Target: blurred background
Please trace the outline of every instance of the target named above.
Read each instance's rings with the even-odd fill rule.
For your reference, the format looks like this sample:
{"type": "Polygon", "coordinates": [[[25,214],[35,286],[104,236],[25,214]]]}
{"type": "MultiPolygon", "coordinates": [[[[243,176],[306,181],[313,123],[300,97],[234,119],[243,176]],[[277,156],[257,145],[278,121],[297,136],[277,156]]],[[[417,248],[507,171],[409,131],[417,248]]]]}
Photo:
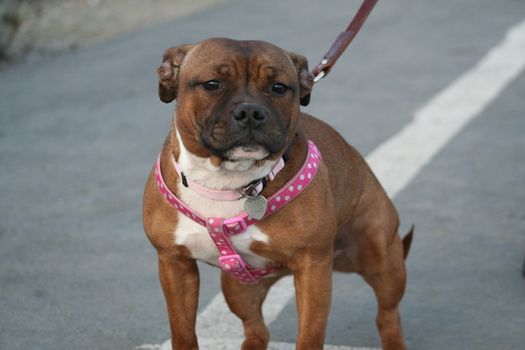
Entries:
{"type": "Polygon", "coordinates": [[[109,0],[1,0],[0,5],[0,60],[9,62],[68,51],[85,45],[103,41],[122,34],[161,22],[187,16],[222,2],[219,0],[201,0],[197,1],[185,0],[109,0]]]}
{"type": "MultiPolygon", "coordinates": [[[[36,349],[157,349],[170,335],[156,268],[156,255],[142,231],[141,202],[143,185],[170,126],[174,106],[159,102],[155,69],[165,48],[217,36],[266,40],[308,57],[311,67],[319,61],[339,32],[346,27],[361,1],[270,0],[266,1],[214,0],[195,1],[187,0],[0,0],[0,346],[1,350],[36,349]]],[[[520,276],[525,248],[525,77],[522,68],[472,120],[440,150],[394,198],[402,220],[402,233],[414,222],[417,230],[408,263],[409,281],[401,308],[406,340],[410,349],[522,349],[525,343],[525,280],[520,276]]],[[[505,39],[508,31],[525,20],[525,3],[521,0],[458,0],[426,1],[380,1],[354,42],[326,79],[316,85],[308,111],[329,123],[366,156],[412,121],[416,113],[470,70],[505,39]]],[[[369,287],[356,276],[335,275],[332,311],[325,344],[378,349],[379,341],[375,327],[375,299],[369,287]]],[[[293,344],[296,333],[295,302],[291,300],[269,326],[274,342],[293,344]]],[[[201,312],[219,292],[218,270],[201,265],[201,312]]],[[[508,63],[525,58],[525,45],[520,45],[508,63]]]]}

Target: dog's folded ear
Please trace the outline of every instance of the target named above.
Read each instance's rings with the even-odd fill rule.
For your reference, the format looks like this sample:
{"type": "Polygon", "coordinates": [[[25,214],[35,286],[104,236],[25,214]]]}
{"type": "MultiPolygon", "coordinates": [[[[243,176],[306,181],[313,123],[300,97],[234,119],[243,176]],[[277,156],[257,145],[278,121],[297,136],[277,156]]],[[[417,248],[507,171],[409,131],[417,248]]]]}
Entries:
{"type": "Polygon", "coordinates": [[[297,70],[300,86],[300,104],[303,106],[307,106],[310,101],[311,91],[314,83],[314,79],[313,75],[309,72],[307,59],[302,55],[290,52],[289,54],[292,61],[297,70]]]}
{"type": "Polygon", "coordinates": [[[186,55],[193,46],[194,45],[181,45],[183,46],[173,47],[166,50],[163,55],[163,63],[157,67],[157,73],[159,81],[159,96],[160,100],[166,103],[172,102],[177,97],[178,81],[179,68],[183,61],[186,55]]]}

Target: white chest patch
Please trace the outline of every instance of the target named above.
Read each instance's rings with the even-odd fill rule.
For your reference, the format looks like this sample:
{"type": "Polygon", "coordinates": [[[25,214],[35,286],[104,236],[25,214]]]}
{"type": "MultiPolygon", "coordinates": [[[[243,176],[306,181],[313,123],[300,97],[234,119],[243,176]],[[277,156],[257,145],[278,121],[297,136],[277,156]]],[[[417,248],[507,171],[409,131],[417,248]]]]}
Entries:
{"type": "MultiPolygon", "coordinates": [[[[254,180],[265,176],[273,168],[274,162],[268,162],[261,167],[241,171],[228,169],[229,165],[222,167],[214,167],[207,158],[200,158],[188,152],[177,134],[181,151],[178,161],[185,174],[193,181],[197,181],[202,185],[212,189],[230,189],[239,188],[254,180]]],[[[191,253],[193,258],[218,266],[219,253],[206,228],[181,214],[175,232],[175,243],[186,247],[191,253]]],[[[235,217],[242,212],[245,199],[234,201],[220,201],[212,200],[198,194],[191,189],[179,185],[179,197],[189,207],[204,218],[214,217],[227,218],[235,217]]],[[[251,244],[255,241],[269,243],[269,236],[252,224],[246,232],[230,236],[231,243],[248,264],[256,268],[261,268],[267,265],[267,259],[257,255],[250,250],[251,244]]]]}
{"type": "MultiPolygon", "coordinates": [[[[182,215],[177,226],[175,233],[175,243],[184,246],[189,249],[194,259],[200,260],[216,266],[218,266],[219,253],[206,228],[198,224],[192,220],[182,215]]],[[[252,225],[248,228],[246,232],[239,234],[230,237],[231,242],[238,252],[244,259],[247,263],[256,268],[262,268],[269,262],[264,258],[257,255],[249,249],[253,241],[268,242],[269,237],[256,227],[252,225]]]]}

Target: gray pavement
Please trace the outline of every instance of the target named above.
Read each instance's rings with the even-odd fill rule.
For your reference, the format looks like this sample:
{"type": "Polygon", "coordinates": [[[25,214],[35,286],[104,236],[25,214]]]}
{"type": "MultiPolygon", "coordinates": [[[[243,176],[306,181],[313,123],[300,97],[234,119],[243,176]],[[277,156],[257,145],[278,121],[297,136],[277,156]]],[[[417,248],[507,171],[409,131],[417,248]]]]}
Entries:
{"type": "MultiPolygon", "coordinates": [[[[155,68],[165,47],[218,36],[267,40],[307,56],[313,66],[346,24],[358,2],[332,1],[330,6],[312,1],[233,1],[209,11],[36,63],[16,66],[0,73],[0,349],[129,349],[147,343],[160,343],[169,337],[164,301],[157,280],[155,255],[141,229],[141,199],[143,184],[166,133],[173,107],[161,103],[156,96],[155,68]]],[[[525,349],[525,280],[519,275],[525,247],[525,118],[525,74],[521,75],[472,123],[453,139],[395,200],[405,226],[416,223],[416,235],[408,263],[409,282],[402,309],[406,338],[410,349],[525,349]]],[[[309,111],[333,125],[365,155],[409,121],[417,109],[475,63],[504,36],[505,30],[525,17],[525,3],[513,0],[474,0],[427,2],[381,1],[361,33],[327,79],[317,84],[309,111]]],[[[356,276],[336,275],[333,304],[326,344],[379,347],[374,322],[375,302],[371,290],[356,276]]],[[[293,343],[296,330],[295,306],[291,302],[270,326],[273,341],[293,343]]],[[[219,292],[217,270],[202,265],[201,309],[219,292]]]]}

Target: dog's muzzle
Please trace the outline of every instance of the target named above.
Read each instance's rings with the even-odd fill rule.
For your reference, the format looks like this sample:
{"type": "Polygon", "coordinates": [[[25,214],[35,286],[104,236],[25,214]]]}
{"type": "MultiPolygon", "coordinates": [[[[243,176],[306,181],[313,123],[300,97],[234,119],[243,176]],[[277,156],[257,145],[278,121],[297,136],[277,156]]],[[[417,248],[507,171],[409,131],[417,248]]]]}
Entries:
{"type": "Polygon", "coordinates": [[[220,118],[216,118],[214,124],[209,125],[201,134],[201,141],[202,145],[217,155],[225,159],[250,159],[259,160],[271,154],[276,153],[284,147],[286,139],[286,129],[281,120],[267,108],[259,104],[243,102],[236,105],[231,109],[227,116],[224,115],[220,118]]]}

